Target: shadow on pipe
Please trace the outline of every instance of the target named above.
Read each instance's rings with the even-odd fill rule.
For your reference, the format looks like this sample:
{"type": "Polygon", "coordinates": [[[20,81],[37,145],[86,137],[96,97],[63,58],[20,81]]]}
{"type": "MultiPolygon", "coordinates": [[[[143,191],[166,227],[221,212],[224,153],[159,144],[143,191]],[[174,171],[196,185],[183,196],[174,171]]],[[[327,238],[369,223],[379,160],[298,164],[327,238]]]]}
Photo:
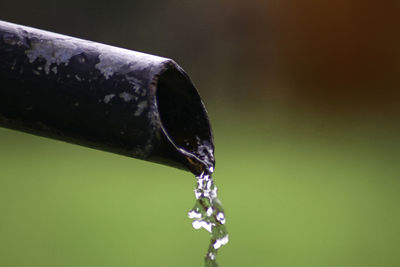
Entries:
{"type": "Polygon", "coordinates": [[[200,174],[204,168],[214,166],[213,139],[210,125],[204,105],[192,82],[187,75],[173,60],[79,39],[10,23],[0,21],[0,126],[98,149],[167,165],[191,171],[195,174],[200,174]]]}

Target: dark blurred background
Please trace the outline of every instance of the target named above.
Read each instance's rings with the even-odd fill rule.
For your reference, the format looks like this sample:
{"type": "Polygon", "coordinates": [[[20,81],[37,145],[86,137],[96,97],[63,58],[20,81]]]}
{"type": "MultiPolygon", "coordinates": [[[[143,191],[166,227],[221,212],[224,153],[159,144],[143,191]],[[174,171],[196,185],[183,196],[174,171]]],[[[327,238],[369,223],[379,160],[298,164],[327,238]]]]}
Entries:
{"type": "MultiPolygon", "coordinates": [[[[214,1],[153,0],[77,1],[0,1],[0,19],[104,43],[171,58],[177,61],[191,76],[204,100],[214,127],[217,165],[215,176],[226,211],[232,241],[220,251],[220,266],[400,266],[399,166],[400,64],[400,2],[393,0],[374,1],[370,0],[214,1]]],[[[195,183],[190,174],[169,168],[11,131],[0,128],[0,266],[201,266],[207,243],[207,234],[194,231],[185,215],[194,202],[192,192],[195,183]]]]}

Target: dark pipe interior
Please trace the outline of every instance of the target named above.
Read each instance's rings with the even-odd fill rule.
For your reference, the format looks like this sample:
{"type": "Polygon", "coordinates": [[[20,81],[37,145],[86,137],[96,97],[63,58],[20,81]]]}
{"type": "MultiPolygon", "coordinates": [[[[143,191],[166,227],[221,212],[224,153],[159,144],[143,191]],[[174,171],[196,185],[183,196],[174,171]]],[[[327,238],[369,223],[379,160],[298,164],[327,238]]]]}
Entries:
{"type": "MultiPolygon", "coordinates": [[[[156,95],[159,112],[164,132],[177,149],[181,149],[194,155],[199,162],[205,165],[210,165],[201,161],[205,158],[200,149],[201,144],[207,143],[213,147],[212,133],[206,111],[200,97],[195,88],[185,73],[182,72],[174,67],[170,67],[159,78],[156,95]]],[[[213,155],[210,155],[212,158],[207,160],[213,163],[213,155]]]]}

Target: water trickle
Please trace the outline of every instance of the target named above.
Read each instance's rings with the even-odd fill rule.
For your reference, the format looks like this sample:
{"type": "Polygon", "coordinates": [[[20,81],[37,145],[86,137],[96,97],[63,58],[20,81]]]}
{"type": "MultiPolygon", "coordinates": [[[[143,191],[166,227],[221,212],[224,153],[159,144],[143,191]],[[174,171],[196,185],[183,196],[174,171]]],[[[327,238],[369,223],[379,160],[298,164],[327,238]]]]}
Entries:
{"type": "MultiPolygon", "coordinates": [[[[225,224],[225,215],[220,201],[217,196],[217,188],[214,183],[212,175],[214,169],[213,164],[207,164],[208,166],[204,168],[200,175],[196,176],[197,184],[195,191],[196,202],[194,206],[188,213],[189,218],[193,220],[192,223],[193,228],[198,229],[204,228],[206,230],[211,234],[211,239],[205,259],[205,267],[214,267],[218,266],[216,262],[216,256],[220,247],[228,243],[229,240],[227,230],[225,224]]],[[[204,155],[208,155],[213,158],[213,152],[209,146],[207,150],[212,153],[202,153],[203,162],[214,162],[204,155]]],[[[204,152],[204,146],[199,146],[204,152]]]]}

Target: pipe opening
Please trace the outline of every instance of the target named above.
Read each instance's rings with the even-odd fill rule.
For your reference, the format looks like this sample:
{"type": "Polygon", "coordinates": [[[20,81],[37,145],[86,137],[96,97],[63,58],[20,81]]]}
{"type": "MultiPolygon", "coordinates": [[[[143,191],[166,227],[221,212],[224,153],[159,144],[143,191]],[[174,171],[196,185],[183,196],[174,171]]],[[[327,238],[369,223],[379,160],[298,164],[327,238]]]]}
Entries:
{"type": "Polygon", "coordinates": [[[186,164],[192,172],[198,172],[202,169],[214,166],[213,143],[211,129],[206,110],[196,89],[186,74],[173,66],[167,69],[159,78],[156,93],[156,98],[163,130],[168,139],[174,146],[186,159],[186,164]]]}

